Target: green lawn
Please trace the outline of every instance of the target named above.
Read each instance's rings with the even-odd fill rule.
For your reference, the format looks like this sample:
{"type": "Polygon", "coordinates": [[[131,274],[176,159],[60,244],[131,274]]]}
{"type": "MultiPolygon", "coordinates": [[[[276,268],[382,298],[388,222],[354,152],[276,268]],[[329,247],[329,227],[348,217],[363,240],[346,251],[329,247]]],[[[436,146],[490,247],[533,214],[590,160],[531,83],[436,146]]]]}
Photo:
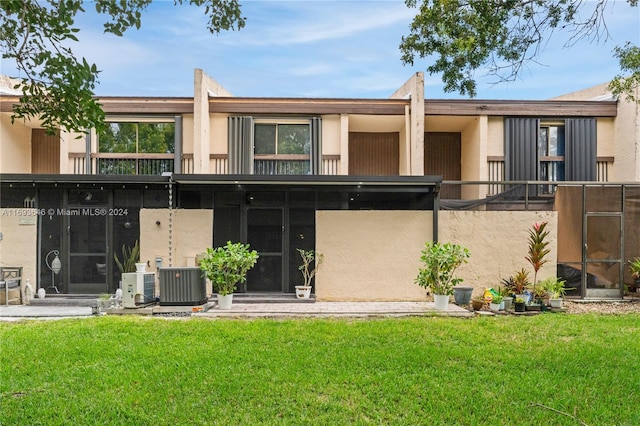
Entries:
{"type": "Polygon", "coordinates": [[[539,425],[640,425],[640,315],[578,315],[546,314],[533,317],[501,317],[462,319],[436,317],[365,320],[171,320],[156,318],[112,317],[51,321],[33,321],[0,324],[0,425],[87,425],[92,424],[159,425],[227,424],[237,425],[280,424],[363,425],[367,424],[428,425],[501,425],[506,424],[539,425]]]}

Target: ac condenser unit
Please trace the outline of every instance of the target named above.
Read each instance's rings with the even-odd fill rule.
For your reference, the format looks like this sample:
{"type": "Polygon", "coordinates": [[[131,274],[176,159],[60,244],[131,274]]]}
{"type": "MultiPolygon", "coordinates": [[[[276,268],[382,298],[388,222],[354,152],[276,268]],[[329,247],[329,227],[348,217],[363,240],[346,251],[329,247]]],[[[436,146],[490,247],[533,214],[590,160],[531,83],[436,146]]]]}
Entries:
{"type": "Polygon", "coordinates": [[[134,273],[122,273],[123,308],[135,308],[140,305],[153,302],[155,298],[155,273],[139,272],[134,273]]]}
{"type": "Polygon", "coordinates": [[[168,306],[189,305],[200,305],[207,302],[206,287],[206,281],[201,269],[196,267],[168,267],[159,269],[160,293],[160,305],[168,306]]]}

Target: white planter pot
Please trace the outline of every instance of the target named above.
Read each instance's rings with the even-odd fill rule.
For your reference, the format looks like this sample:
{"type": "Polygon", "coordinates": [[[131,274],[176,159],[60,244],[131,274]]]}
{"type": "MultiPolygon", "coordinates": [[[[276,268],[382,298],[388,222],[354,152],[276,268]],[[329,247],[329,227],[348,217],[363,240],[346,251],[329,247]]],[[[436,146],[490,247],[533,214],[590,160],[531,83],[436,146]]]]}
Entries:
{"type": "Polygon", "coordinates": [[[219,309],[231,309],[233,298],[233,294],[230,294],[222,296],[220,295],[217,296],[218,306],[219,309]]]}
{"type": "Polygon", "coordinates": [[[449,297],[448,295],[434,295],[434,299],[435,309],[439,311],[447,311],[448,309],[449,297]]]}
{"type": "Polygon", "coordinates": [[[309,299],[310,297],[311,292],[312,288],[311,286],[295,286],[296,294],[296,298],[299,299],[309,299]]]}
{"type": "Polygon", "coordinates": [[[563,299],[559,298],[561,299],[549,299],[550,305],[553,308],[561,308],[563,299]]]}
{"type": "Polygon", "coordinates": [[[146,270],[146,263],[135,263],[136,268],[136,272],[145,272],[146,270]]]}
{"type": "Polygon", "coordinates": [[[513,300],[511,297],[508,297],[504,299],[502,303],[504,304],[504,310],[510,310],[512,306],[513,300]]]}
{"type": "Polygon", "coordinates": [[[490,303],[490,310],[494,312],[496,312],[500,311],[500,308],[501,304],[499,303],[490,303]]]}

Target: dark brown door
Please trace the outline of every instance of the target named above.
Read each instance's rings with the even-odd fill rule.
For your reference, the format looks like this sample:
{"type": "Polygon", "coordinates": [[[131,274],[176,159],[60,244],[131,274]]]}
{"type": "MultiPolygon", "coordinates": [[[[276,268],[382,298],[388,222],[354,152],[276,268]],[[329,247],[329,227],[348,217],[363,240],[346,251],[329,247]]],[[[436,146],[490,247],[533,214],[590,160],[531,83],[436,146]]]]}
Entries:
{"type": "Polygon", "coordinates": [[[60,170],[60,138],[58,133],[51,135],[47,134],[44,129],[32,129],[32,140],[31,173],[36,174],[59,174],[60,170]]]}
{"type": "Polygon", "coordinates": [[[374,176],[395,176],[399,175],[399,136],[398,132],[378,133],[349,132],[349,175],[374,176]]]}
{"type": "MultiPolygon", "coordinates": [[[[452,180],[457,181],[461,180],[461,134],[457,132],[425,132],[424,163],[424,171],[425,175],[441,175],[444,180],[452,180]]],[[[443,199],[460,199],[461,195],[460,186],[444,185],[439,196],[443,199]]]]}

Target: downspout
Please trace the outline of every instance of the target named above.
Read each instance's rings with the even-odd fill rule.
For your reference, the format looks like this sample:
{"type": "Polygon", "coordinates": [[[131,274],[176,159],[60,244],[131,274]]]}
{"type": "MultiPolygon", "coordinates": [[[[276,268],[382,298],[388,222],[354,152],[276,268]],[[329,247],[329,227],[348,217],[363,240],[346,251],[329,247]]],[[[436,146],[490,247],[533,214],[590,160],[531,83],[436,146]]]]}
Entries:
{"type": "Polygon", "coordinates": [[[169,267],[173,267],[172,260],[172,232],[173,210],[173,206],[172,208],[173,200],[172,186],[173,184],[173,177],[172,173],[169,177],[169,190],[168,199],[169,203],[168,234],[168,246],[169,252],[168,259],[169,267]]]}
{"type": "Polygon", "coordinates": [[[433,217],[433,242],[438,242],[438,222],[439,200],[439,194],[441,186],[441,182],[436,182],[434,193],[433,217]]]}

